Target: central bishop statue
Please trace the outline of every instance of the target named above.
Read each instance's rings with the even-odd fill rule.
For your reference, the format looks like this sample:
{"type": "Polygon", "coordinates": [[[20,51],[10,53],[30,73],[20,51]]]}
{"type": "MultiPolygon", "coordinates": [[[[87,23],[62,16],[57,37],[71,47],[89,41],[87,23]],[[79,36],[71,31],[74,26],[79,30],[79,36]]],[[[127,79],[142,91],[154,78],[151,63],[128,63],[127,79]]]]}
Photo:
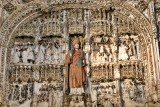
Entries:
{"type": "Polygon", "coordinates": [[[80,94],[84,93],[85,77],[86,76],[85,69],[85,64],[86,66],[85,59],[85,54],[80,47],[80,42],[79,38],[74,38],[72,44],[73,49],[70,50],[67,54],[65,60],[66,72],[67,70],[66,75],[69,75],[67,76],[66,77],[66,87],[67,91],[68,89],[70,90],[70,94],[80,94]]]}

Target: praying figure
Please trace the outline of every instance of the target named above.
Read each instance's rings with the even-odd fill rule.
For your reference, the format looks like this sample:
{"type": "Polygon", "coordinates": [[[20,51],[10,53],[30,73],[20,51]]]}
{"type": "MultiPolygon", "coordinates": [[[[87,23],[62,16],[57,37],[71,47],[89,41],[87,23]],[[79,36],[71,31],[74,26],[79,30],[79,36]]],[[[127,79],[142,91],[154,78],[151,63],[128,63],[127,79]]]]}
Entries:
{"type": "MultiPolygon", "coordinates": [[[[66,87],[68,91],[68,87],[70,88],[70,94],[80,94],[84,93],[84,89],[85,77],[85,60],[84,53],[80,48],[80,42],[78,38],[75,38],[73,41],[72,46],[73,44],[73,50],[69,51],[67,55],[66,54],[65,62],[66,70],[69,69],[68,73],[67,71],[66,74],[67,76],[69,71],[69,85],[70,86],[66,86],[66,87]]],[[[67,81],[66,84],[68,84],[67,81]]]]}

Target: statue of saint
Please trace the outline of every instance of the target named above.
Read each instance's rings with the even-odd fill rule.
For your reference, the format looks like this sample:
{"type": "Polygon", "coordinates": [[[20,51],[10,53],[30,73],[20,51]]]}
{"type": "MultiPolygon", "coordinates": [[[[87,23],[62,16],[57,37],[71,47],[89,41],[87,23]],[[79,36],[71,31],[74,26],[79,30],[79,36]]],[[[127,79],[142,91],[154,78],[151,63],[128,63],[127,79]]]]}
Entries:
{"type": "Polygon", "coordinates": [[[27,54],[28,62],[34,64],[35,59],[33,46],[29,44],[28,48],[27,49],[27,54]]]}
{"type": "Polygon", "coordinates": [[[119,52],[118,59],[121,60],[128,60],[129,57],[127,52],[128,48],[128,47],[123,44],[125,43],[121,43],[120,47],[119,48],[119,52]]]}
{"type": "Polygon", "coordinates": [[[39,48],[39,54],[38,52],[39,56],[39,62],[40,64],[44,63],[45,59],[46,50],[46,46],[43,44],[41,44],[39,48]]]}
{"type": "MultiPolygon", "coordinates": [[[[68,72],[66,72],[66,76],[67,75],[69,76],[68,79],[69,77],[69,81],[67,84],[67,80],[66,83],[67,85],[69,82],[70,94],[80,94],[84,93],[84,89],[85,75],[85,60],[84,53],[80,48],[80,42],[78,38],[75,38],[72,43],[73,47],[73,50],[69,51],[66,56],[65,61],[66,71],[68,68],[68,72]],[[69,72],[69,75],[68,74],[69,72]]],[[[68,89],[68,86],[65,87],[68,89]]]]}
{"type": "Polygon", "coordinates": [[[14,47],[13,49],[12,47],[12,54],[11,52],[12,56],[12,62],[15,63],[19,63],[20,61],[20,55],[19,48],[18,47],[14,47]]]}
{"type": "Polygon", "coordinates": [[[29,47],[25,48],[24,47],[22,54],[22,59],[23,63],[26,63],[24,64],[28,63],[28,51],[27,53],[28,48],[29,47]]]}
{"type": "Polygon", "coordinates": [[[141,59],[141,46],[139,41],[137,40],[135,41],[136,51],[137,59],[141,59]]]}
{"type": "Polygon", "coordinates": [[[45,59],[45,63],[51,63],[52,59],[52,45],[50,44],[49,43],[46,50],[45,59]]]}

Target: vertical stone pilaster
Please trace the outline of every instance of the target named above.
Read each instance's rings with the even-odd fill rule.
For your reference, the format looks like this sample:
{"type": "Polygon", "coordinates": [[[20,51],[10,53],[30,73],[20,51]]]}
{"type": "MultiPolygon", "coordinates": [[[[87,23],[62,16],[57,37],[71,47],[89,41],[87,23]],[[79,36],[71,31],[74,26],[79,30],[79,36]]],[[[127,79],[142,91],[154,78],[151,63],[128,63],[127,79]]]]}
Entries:
{"type": "Polygon", "coordinates": [[[84,24],[83,29],[84,27],[84,32],[85,38],[89,38],[90,34],[90,11],[88,10],[84,10],[84,24]]]}
{"type": "Polygon", "coordinates": [[[64,38],[68,38],[69,36],[69,25],[68,20],[69,22],[68,17],[68,15],[67,10],[63,10],[63,36],[64,38]]]}
{"type": "MultiPolygon", "coordinates": [[[[2,68],[1,70],[2,66],[1,68],[2,64],[2,47],[0,47],[0,56],[1,54],[0,59],[0,80],[2,81],[3,76],[2,73],[2,68]]],[[[2,83],[4,82],[1,82],[0,85],[1,89],[0,87],[0,103],[4,102],[3,101],[3,91],[2,86],[3,88],[2,83]]],[[[1,103],[0,105],[1,107],[1,103]]]]}
{"type": "Polygon", "coordinates": [[[7,62],[6,64],[7,56],[7,48],[2,46],[1,45],[0,52],[0,56],[1,54],[0,59],[0,77],[1,85],[0,83],[1,87],[0,91],[2,91],[0,93],[2,93],[0,97],[1,97],[1,101],[3,106],[6,106],[7,102],[5,101],[7,101],[6,96],[7,93],[5,92],[7,91],[6,88],[6,81],[7,83],[6,78],[6,66],[7,62]]]}
{"type": "Polygon", "coordinates": [[[154,85],[155,85],[154,89],[155,88],[154,92],[159,94],[158,91],[160,89],[156,90],[156,87],[158,87],[160,79],[159,66],[159,49],[157,45],[158,45],[158,33],[157,35],[158,30],[156,24],[156,18],[155,5],[155,1],[153,0],[151,0],[149,4],[150,20],[151,26],[153,30],[154,31],[150,33],[153,35],[152,38],[151,42],[152,42],[151,46],[151,50],[152,62],[151,60],[152,64],[151,66],[153,66],[153,74],[154,72],[152,79],[154,79],[155,83],[154,85]]]}
{"type": "MultiPolygon", "coordinates": [[[[68,11],[67,10],[63,10],[63,36],[65,40],[65,44],[66,46],[65,45],[66,53],[67,55],[67,52],[70,46],[69,45],[69,24],[68,11]]],[[[68,65],[64,65],[66,66],[63,68],[64,82],[64,83],[63,87],[64,85],[63,94],[64,92],[63,96],[64,94],[63,99],[63,105],[64,107],[68,107],[69,103],[68,105],[69,102],[68,101],[68,95],[67,95],[69,90],[68,89],[68,84],[69,80],[68,77],[69,79],[68,75],[69,77],[68,71],[69,67],[68,69],[68,65]]]]}

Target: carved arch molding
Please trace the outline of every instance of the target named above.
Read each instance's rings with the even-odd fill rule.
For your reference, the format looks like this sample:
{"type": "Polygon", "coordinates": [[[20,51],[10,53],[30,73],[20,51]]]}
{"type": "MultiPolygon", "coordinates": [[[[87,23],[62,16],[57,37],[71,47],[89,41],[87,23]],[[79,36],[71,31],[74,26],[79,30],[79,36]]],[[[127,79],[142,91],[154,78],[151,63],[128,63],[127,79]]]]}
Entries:
{"type": "MultiPolygon", "coordinates": [[[[90,9],[103,8],[114,7],[116,12],[117,17],[120,17],[124,19],[127,19],[134,23],[134,24],[137,28],[139,32],[139,38],[142,44],[143,52],[144,50],[144,55],[147,57],[142,60],[148,65],[151,65],[147,67],[147,74],[145,75],[150,75],[153,71],[155,74],[154,69],[152,72],[151,70],[152,67],[155,62],[153,61],[154,59],[154,53],[150,54],[152,53],[148,53],[151,51],[153,52],[153,39],[156,35],[155,36],[154,31],[150,23],[146,17],[135,8],[131,5],[123,2],[114,2],[109,4],[99,3],[98,5],[93,3],[92,4],[88,3],[84,4],[72,4],[56,5],[52,5],[45,8],[44,10],[48,8],[49,9],[58,10],[62,10],[68,8],[79,8],[90,9]]],[[[4,93],[5,91],[5,80],[7,80],[7,78],[5,76],[8,63],[9,65],[8,52],[9,48],[15,35],[14,34],[14,33],[19,26],[37,17],[39,17],[44,13],[43,9],[43,5],[38,3],[30,2],[32,3],[28,3],[14,11],[4,23],[0,30],[0,56],[0,75],[3,82],[2,87],[1,87],[4,93]]],[[[148,80],[148,87],[152,85],[151,81],[149,82],[148,80]]],[[[150,79],[151,80],[154,78],[150,79]]]]}

